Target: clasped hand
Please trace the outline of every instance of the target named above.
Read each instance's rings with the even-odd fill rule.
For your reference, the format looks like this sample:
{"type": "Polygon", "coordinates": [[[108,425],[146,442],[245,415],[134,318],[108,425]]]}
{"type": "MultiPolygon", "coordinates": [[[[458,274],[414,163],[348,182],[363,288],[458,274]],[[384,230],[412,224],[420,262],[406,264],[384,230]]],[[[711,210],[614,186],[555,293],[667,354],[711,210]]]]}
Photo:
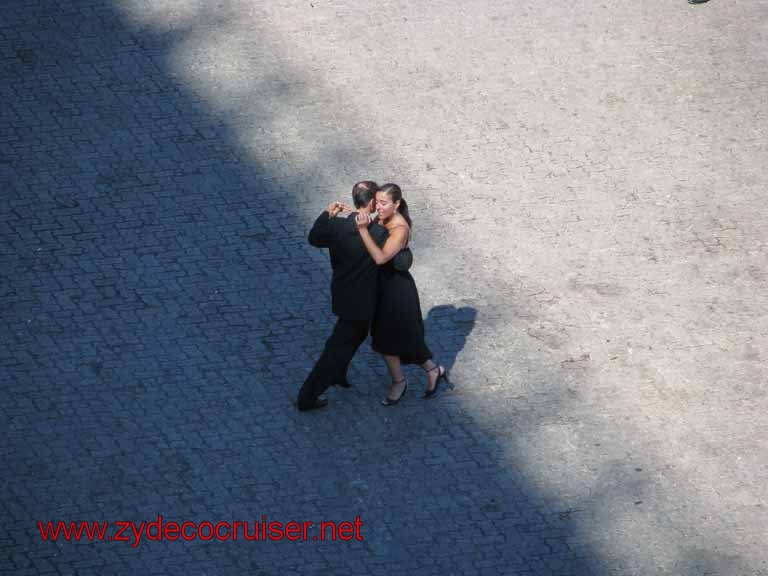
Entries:
{"type": "MultiPolygon", "coordinates": [[[[338,202],[333,202],[328,206],[327,211],[330,217],[335,217],[342,212],[354,212],[355,209],[345,203],[336,201],[338,202]]],[[[372,215],[368,213],[358,211],[355,218],[358,229],[366,229],[372,221],[372,215]]]]}
{"type": "Polygon", "coordinates": [[[342,202],[333,202],[328,206],[327,211],[332,218],[336,216],[342,212],[353,212],[355,209],[342,202]]]}

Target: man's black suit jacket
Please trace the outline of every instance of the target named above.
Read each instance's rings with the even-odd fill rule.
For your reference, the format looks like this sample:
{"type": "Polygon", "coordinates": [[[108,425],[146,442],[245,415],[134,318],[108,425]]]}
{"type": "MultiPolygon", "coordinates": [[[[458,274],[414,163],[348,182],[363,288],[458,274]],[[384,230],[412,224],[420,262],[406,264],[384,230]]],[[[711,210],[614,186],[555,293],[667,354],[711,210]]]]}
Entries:
{"type": "MultiPolygon", "coordinates": [[[[378,267],[370,256],[360,236],[355,220],[355,212],[345,218],[332,218],[326,210],[318,217],[309,233],[309,242],[313,247],[328,248],[332,269],[332,279],[331,288],[333,313],[343,319],[353,321],[372,320],[375,312],[377,293],[378,267]]],[[[369,227],[371,237],[381,247],[387,238],[387,230],[376,222],[369,227]]]]}

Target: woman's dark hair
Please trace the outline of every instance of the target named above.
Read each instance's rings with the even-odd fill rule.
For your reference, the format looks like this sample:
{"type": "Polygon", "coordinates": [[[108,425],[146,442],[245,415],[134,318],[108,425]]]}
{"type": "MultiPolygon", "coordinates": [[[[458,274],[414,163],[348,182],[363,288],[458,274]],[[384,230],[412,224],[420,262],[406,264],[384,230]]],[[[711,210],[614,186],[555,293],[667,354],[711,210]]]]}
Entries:
{"type": "Polygon", "coordinates": [[[393,203],[400,201],[398,211],[404,218],[408,224],[409,227],[412,227],[412,222],[409,215],[408,206],[405,200],[402,196],[402,192],[399,186],[393,183],[388,183],[379,188],[378,192],[385,193],[392,199],[393,203]]]}

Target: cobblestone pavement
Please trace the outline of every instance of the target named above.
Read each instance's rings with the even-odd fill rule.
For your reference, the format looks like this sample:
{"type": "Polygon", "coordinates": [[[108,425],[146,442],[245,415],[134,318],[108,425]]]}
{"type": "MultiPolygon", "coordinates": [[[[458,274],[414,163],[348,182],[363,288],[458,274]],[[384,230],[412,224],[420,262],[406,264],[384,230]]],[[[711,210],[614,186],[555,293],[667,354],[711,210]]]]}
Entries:
{"type": "Polygon", "coordinates": [[[768,208],[764,199],[768,160],[768,1],[573,2],[256,0],[5,1],[0,6],[0,426],[1,430],[0,575],[151,574],[293,574],[768,575],[766,351],[768,347],[768,208]],[[331,390],[328,409],[298,414],[293,400],[331,327],[327,256],[305,244],[313,216],[364,177],[401,183],[414,214],[414,267],[431,347],[452,372],[456,387],[432,402],[418,399],[424,376],[411,371],[412,392],[394,410],[379,406],[388,379],[381,361],[366,347],[352,364],[352,390],[331,390]],[[361,521],[361,541],[239,541],[43,542],[37,521],[154,521],[160,514],[166,521],[361,521]]]}

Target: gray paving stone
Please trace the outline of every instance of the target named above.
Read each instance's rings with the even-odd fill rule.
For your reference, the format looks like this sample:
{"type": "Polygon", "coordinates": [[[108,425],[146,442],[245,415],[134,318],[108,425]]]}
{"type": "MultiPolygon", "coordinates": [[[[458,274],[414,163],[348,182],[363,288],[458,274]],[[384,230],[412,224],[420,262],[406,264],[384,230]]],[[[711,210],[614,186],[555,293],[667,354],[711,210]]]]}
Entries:
{"type": "MultiPolygon", "coordinates": [[[[501,574],[622,574],[695,575],[768,574],[765,432],[768,327],[766,203],[767,3],[714,1],[702,6],[656,0],[629,8],[621,2],[295,2],[194,2],[11,0],[0,5],[0,419],[3,498],[0,502],[0,574],[501,574]],[[430,347],[452,370],[455,387],[431,403],[411,396],[393,411],[378,407],[388,381],[382,362],[365,345],[351,367],[352,390],[330,390],[331,406],[319,413],[298,414],[294,398],[331,328],[327,256],[306,244],[306,232],[317,213],[364,177],[400,182],[414,214],[415,267],[430,347]],[[264,515],[276,520],[363,520],[363,542],[140,542],[42,542],[36,521],[254,521],[264,515]]],[[[408,369],[416,392],[424,377],[408,369]]]]}

